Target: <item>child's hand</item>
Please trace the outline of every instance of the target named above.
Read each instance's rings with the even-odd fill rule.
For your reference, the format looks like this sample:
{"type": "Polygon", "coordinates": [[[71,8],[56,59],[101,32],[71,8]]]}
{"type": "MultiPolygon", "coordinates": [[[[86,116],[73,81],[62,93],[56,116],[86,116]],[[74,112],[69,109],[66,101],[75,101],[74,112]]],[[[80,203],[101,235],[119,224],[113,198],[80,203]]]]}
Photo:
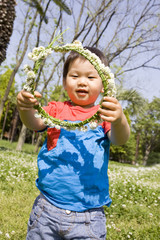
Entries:
{"type": "Polygon", "coordinates": [[[17,104],[18,110],[22,111],[26,111],[30,110],[34,108],[34,106],[38,104],[38,102],[36,98],[41,98],[41,94],[39,92],[35,91],[34,93],[35,97],[30,93],[26,91],[22,90],[22,92],[21,90],[17,96],[17,104]]]}
{"type": "Polygon", "coordinates": [[[102,107],[104,107],[99,109],[99,110],[101,118],[105,121],[110,122],[111,122],[111,131],[110,131],[107,133],[108,137],[112,143],[119,145],[125,144],[126,142],[129,138],[130,132],[130,128],[126,118],[124,114],[121,106],[117,99],[112,97],[105,97],[103,98],[102,107]]]}
{"type": "Polygon", "coordinates": [[[101,118],[105,121],[110,122],[113,124],[115,124],[121,121],[123,114],[122,108],[120,104],[116,98],[112,97],[105,97],[103,98],[102,107],[104,107],[99,109],[99,110],[101,118]]]}
{"type": "Polygon", "coordinates": [[[26,91],[22,90],[17,96],[17,105],[19,113],[21,120],[29,129],[39,131],[45,129],[46,125],[43,123],[42,119],[38,118],[35,117],[35,113],[38,111],[33,107],[38,104],[38,100],[35,98],[40,98],[41,96],[42,95],[38,92],[34,92],[34,96],[30,93],[26,91]]]}

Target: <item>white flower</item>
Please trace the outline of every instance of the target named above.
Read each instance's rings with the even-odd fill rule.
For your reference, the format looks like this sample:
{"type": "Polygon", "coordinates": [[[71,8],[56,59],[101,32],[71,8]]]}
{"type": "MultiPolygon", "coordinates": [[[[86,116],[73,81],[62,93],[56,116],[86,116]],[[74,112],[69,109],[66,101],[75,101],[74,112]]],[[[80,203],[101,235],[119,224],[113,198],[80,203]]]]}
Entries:
{"type": "MultiPolygon", "coordinates": [[[[47,122],[48,126],[52,126],[53,124],[51,120],[49,119],[47,119],[47,122]]],[[[55,127],[55,124],[54,125],[55,127]]]]}
{"type": "Polygon", "coordinates": [[[85,51],[89,52],[89,54],[91,57],[92,58],[96,60],[96,61],[100,60],[98,56],[94,53],[90,53],[90,51],[88,50],[85,51]]]}
{"type": "Polygon", "coordinates": [[[45,50],[47,54],[48,55],[49,55],[53,52],[51,48],[45,50]]]}
{"type": "Polygon", "coordinates": [[[36,49],[39,51],[44,51],[46,49],[42,46],[40,46],[36,49]]]}
{"type": "Polygon", "coordinates": [[[111,229],[111,225],[109,224],[108,223],[107,228],[111,229]]]}
{"type": "Polygon", "coordinates": [[[92,129],[98,128],[96,127],[98,126],[97,122],[93,121],[95,122],[89,122],[89,127],[92,129]]]}
{"type": "Polygon", "coordinates": [[[31,52],[29,53],[28,54],[28,58],[32,60],[33,56],[31,52]]]}
{"type": "Polygon", "coordinates": [[[58,131],[59,130],[62,128],[58,125],[55,125],[55,127],[58,131]]]}
{"type": "Polygon", "coordinates": [[[35,118],[41,118],[41,114],[37,113],[34,114],[35,118]]]}
{"type": "Polygon", "coordinates": [[[24,85],[23,89],[26,91],[31,92],[32,88],[27,85],[24,85]]]}
{"type": "Polygon", "coordinates": [[[110,73],[110,78],[114,80],[114,74],[112,73],[110,73]]]}
{"type": "Polygon", "coordinates": [[[9,234],[7,233],[4,235],[8,238],[10,238],[9,234]]]}
{"type": "Polygon", "coordinates": [[[43,118],[44,125],[45,123],[47,126],[48,122],[48,119],[47,118],[43,118]]]}
{"type": "Polygon", "coordinates": [[[28,86],[32,85],[33,83],[33,79],[28,79],[27,77],[26,81],[28,86]]]}
{"type": "Polygon", "coordinates": [[[86,132],[88,130],[87,126],[82,126],[79,130],[83,132],[86,132]]]}
{"type": "Polygon", "coordinates": [[[115,85],[114,79],[110,78],[112,79],[108,79],[108,84],[109,84],[114,87],[115,85]]]}
{"type": "Polygon", "coordinates": [[[34,47],[32,51],[33,55],[34,54],[38,52],[38,48],[36,47],[34,47]]]}
{"type": "Polygon", "coordinates": [[[39,57],[34,55],[33,55],[31,60],[35,61],[39,60],[39,57]]]}
{"type": "Polygon", "coordinates": [[[27,71],[27,78],[30,79],[35,79],[36,76],[34,72],[33,71],[29,71],[28,73],[27,71]]]}
{"type": "Polygon", "coordinates": [[[124,204],[121,205],[123,206],[121,207],[126,208],[126,205],[124,204]]]}
{"type": "Polygon", "coordinates": [[[78,40],[76,40],[72,43],[74,44],[82,46],[82,43],[78,40]]]}
{"type": "Polygon", "coordinates": [[[104,69],[105,69],[105,65],[101,62],[100,61],[99,65],[101,69],[105,72],[104,69]]]}
{"type": "Polygon", "coordinates": [[[29,65],[25,64],[23,68],[24,72],[26,72],[26,73],[31,70],[31,67],[29,65]]]}
{"type": "Polygon", "coordinates": [[[107,65],[104,69],[107,74],[110,74],[111,72],[111,70],[110,69],[107,65]]]}
{"type": "Polygon", "coordinates": [[[52,121],[48,126],[53,127],[55,127],[55,125],[52,121]]]}

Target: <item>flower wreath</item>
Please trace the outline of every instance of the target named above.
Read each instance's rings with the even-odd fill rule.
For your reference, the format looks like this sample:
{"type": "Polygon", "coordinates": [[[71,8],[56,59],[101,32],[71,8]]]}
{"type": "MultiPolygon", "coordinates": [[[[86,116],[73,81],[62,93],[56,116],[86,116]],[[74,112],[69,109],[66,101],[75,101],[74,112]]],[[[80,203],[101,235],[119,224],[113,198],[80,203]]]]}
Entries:
{"type": "MultiPolygon", "coordinates": [[[[53,43],[58,39],[54,39],[52,43],[47,47],[45,48],[42,46],[34,48],[31,53],[28,54],[28,58],[35,62],[33,71],[29,65],[24,65],[24,70],[27,74],[26,82],[23,88],[24,90],[34,94],[35,86],[34,88],[35,83],[34,82],[39,68],[44,59],[54,51],[57,52],[62,52],[75,51],[87,59],[94,67],[97,71],[102,80],[104,91],[103,96],[116,96],[116,89],[114,79],[114,75],[111,71],[109,67],[103,64],[98,56],[87,49],[83,48],[82,43],[77,40],[72,43],[61,46],[58,45],[53,47],[53,43]]],[[[40,104],[34,107],[37,111],[35,115],[36,118],[41,118],[46,125],[50,127],[54,127],[57,129],[64,128],[68,130],[74,129],[78,129],[85,132],[88,128],[86,125],[88,122],[91,129],[95,129],[101,121],[98,111],[91,117],[83,121],[77,123],[72,123],[68,121],[62,121],[51,116],[47,114],[40,104]]]]}

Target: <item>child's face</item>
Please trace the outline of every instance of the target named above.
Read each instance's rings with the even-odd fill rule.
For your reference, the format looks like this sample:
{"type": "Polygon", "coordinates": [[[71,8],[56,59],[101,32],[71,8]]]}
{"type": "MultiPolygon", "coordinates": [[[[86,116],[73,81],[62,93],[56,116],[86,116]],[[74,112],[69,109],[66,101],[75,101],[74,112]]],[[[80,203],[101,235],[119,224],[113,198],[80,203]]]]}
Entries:
{"type": "Polygon", "coordinates": [[[64,82],[64,86],[73,104],[76,105],[86,108],[88,108],[94,106],[94,104],[99,95],[103,88],[102,81],[97,72],[93,66],[88,60],[84,60],[80,58],[76,58],[73,62],[70,63],[68,71],[67,76],[64,82]]]}

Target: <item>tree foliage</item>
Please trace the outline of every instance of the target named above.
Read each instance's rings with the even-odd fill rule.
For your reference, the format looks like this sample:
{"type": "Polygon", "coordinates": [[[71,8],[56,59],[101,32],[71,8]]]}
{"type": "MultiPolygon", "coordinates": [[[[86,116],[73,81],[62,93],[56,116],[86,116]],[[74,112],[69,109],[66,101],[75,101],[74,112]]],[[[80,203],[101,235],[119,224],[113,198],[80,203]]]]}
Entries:
{"type": "MultiPolygon", "coordinates": [[[[4,128],[2,127],[5,123],[5,129],[9,131],[13,114],[14,110],[16,106],[16,95],[17,93],[15,83],[15,78],[14,80],[11,87],[9,94],[8,99],[5,104],[4,109],[4,110],[0,124],[2,130],[4,128]],[[5,117],[6,115],[6,120],[4,124],[5,117]]],[[[8,68],[5,73],[0,75],[0,102],[3,97],[5,93],[5,90],[8,84],[9,79],[12,73],[12,70],[8,68]]]]}
{"type": "MultiPolygon", "coordinates": [[[[160,48],[160,39],[159,35],[160,29],[160,4],[159,0],[134,0],[110,0],[106,1],[102,0],[81,0],[68,0],[64,1],[38,0],[33,1],[25,0],[26,4],[22,0],[17,0],[17,12],[22,13],[17,15],[15,22],[15,32],[17,45],[15,48],[15,59],[13,63],[14,67],[4,95],[1,99],[0,116],[8,100],[11,85],[15,76],[19,76],[20,69],[23,62],[28,62],[27,58],[27,54],[33,47],[41,45],[46,46],[51,42],[56,31],[62,32],[69,28],[62,36],[63,43],[72,42],[76,39],[80,40],[84,46],[90,46],[97,47],[104,52],[117,79],[118,92],[117,99],[124,103],[125,113],[131,125],[132,130],[130,139],[125,146],[115,147],[111,147],[111,156],[118,161],[126,161],[133,162],[144,161],[144,155],[150,157],[151,154],[159,152],[160,150],[157,144],[159,138],[155,133],[159,123],[155,121],[155,111],[151,113],[150,109],[155,109],[158,103],[149,103],[133,89],[124,89],[124,76],[132,73],[136,75],[136,70],[140,68],[150,68],[160,70],[159,64],[160,48]],[[151,146],[149,150],[149,155],[146,155],[147,146],[151,146]],[[145,117],[146,112],[148,122],[145,117]],[[150,126],[149,131],[146,130],[150,126]],[[152,133],[154,137],[152,140],[152,133]]],[[[62,69],[66,54],[54,53],[52,57],[47,59],[41,67],[37,76],[36,83],[37,89],[42,93],[43,97],[42,104],[46,105],[51,99],[56,100],[65,100],[67,96],[63,90],[62,86],[62,69]]],[[[127,79],[129,84],[133,79],[131,74],[127,79]]],[[[21,80],[20,85],[24,83],[24,78],[21,74],[21,80]]]]}
{"type": "Polygon", "coordinates": [[[139,133],[140,139],[140,147],[142,152],[143,158],[143,164],[146,165],[148,164],[148,159],[150,154],[154,152],[155,152],[156,149],[158,149],[160,140],[160,110],[159,112],[160,104],[160,98],[154,98],[152,102],[147,104],[146,103],[145,113],[140,115],[139,116],[136,120],[134,126],[137,136],[139,133]]]}

